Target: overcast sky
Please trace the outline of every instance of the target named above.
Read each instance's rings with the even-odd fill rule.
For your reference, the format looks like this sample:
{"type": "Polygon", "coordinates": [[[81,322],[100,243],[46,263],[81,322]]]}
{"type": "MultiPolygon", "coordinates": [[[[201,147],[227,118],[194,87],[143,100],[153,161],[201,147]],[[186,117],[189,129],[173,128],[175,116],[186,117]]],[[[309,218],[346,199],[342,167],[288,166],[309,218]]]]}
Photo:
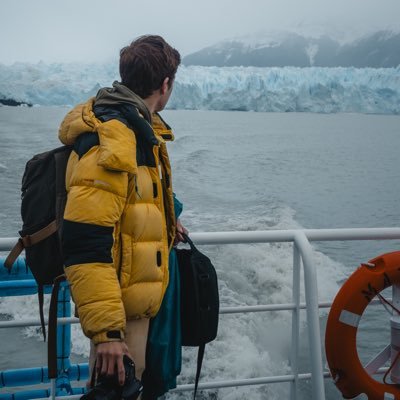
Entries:
{"type": "Polygon", "coordinates": [[[312,31],[326,26],[329,31],[334,30],[340,35],[347,36],[355,35],[377,29],[391,28],[400,31],[400,0],[196,0],[158,0],[152,1],[116,0],[0,0],[0,63],[9,64],[15,61],[44,62],[67,61],[97,62],[117,59],[119,50],[137,36],[148,33],[160,34],[184,55],[227,38],[276,29],[298,29],[312,31]]]}

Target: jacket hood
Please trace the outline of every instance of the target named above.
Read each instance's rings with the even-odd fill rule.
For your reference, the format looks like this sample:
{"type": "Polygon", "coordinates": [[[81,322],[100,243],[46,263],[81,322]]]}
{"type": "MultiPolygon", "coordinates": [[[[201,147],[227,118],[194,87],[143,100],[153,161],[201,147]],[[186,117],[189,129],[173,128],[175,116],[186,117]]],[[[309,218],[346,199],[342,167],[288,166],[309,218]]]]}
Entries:
{"type": "Polygon", "coordinates": [[[152,121],[151,115],[146,105],[142,99],[125,86],[115,81],[111,88],[103,88],[99,90],[95,98],[92,98],[84,104],[80,104],[71,110],[64,119],[59,129],[59,139],[63,144],[70,145],[74,143],[79,135],[84,133],[97,131],[102,122],[97,119],[93,110],[95,106],[109,106],[114,107],[119,104],[130,105],[136,108],[147,122],[151,125],[152,121]]]}
{"type": "Polygon", "coordinates": [[[94,98],[90,98],[86,103],[78,105],[71,110],[65,117],[61,124],[59,129],[58,136],[61,142],[66,145],[70,145],[74,144],[78,136],[83,133],[91,132],[95,132],[101,123],[95,116],[93,110],[94,98]]]}
{"type": "Polygon", "coordinates": [[[59,131],[59,138],[62,143],[66,145],[73,145],[79,136],[86,133],[95,132],[98,134],[100,143],[98,165],[108,169],[133,173],[137,173],[136,152],[136,141],[132,131],[119,121],[113,120],[104,123],[97,119],[92,108],[95,100],[92,97],[87,103],[78,105],[68,113],[61,124],[59,131]]]}
{"type": "MultiPolygon", "coordinates": [[[[94,132],[98,132],[99,128],[103,123],[97,119],[93,109],[95,102],[95,98],[91,98],[86,103],[80,104],[73,108],[65,117],[60,126],[58,134],[59,140],[65,145],[73,145],[78,137],[83,133],[94,132]]],[[[161,142],[166,141],[174,141],[174,136],[170,127],[161,117],[158,113],[154,113],[151,118],[152,122],[152,127],[156,135],[161,142]]]]}
{"type": "MultiPolygon", "coordinates": [[[[137,168],[136,159],[136,140],[135,136],[129,128],[123,123],[115,119],[104,122],[97,118],[93,109],[97,102],[96,98],[91,98],[86,103],[78,105],[67,114],[60,126],[59,131],[59,138],[62,143],[66,145],[73,145],[81,134],[95,132],[99,135],[100,149],[99,165],[110,169],[136,173],[137,168]]],[[[170,127],[166,124],[158,114],[153,114],[151,119],[153,124],[152,127],[147,121],[145,124],[156,144],[162,144],[166,141],[173,140],[173,134],[170,127]]],[[[100,98],[103,100],[109,98],[106,92],[102,91],[100,98]]],[[[107,102],[103,103],[105,106],[115,104],[107,102]]],[[[138,132],[142,135],[147,132],[138,132]]],[[[128,105],[134,105],[132,102],[128,105]]]]}

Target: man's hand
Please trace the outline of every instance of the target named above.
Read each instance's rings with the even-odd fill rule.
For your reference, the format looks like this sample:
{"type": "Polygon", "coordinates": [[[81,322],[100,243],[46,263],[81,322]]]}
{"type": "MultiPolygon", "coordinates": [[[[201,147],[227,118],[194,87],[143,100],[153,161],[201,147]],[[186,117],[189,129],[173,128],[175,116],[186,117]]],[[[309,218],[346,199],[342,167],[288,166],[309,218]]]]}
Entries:
{"type": "Polygon", "coordinates": [[[123,357],[125,354],[132,358],[129,353],[128,349],[125,342],[120,342],[116,341],[114,342],[109,342],[99,343],[96,347],[96,371],[98,375],[106,375],[111,376],[117,373],[119,384],[122,386],[125,380],[125,371],[123,361],[123,357]]]}
{"type": "Polygon", "coordinates": [[[183,233],[187,235],[189,233],[187,229],[181,224],[180,219],[177,219],[176,234],[174,242],[174,246],[178,245],[181,242],[185,242],[185,240],[182,234],[183,233]]]}

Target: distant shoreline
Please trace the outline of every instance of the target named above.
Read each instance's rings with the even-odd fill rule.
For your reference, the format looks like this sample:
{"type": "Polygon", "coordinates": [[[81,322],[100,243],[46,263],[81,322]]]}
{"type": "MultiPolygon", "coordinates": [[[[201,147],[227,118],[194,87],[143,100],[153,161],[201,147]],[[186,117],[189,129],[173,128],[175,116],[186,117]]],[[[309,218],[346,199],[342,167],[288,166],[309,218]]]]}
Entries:
{"type": "Polygon", "coordinates": [[[0,99],[0,107],[1,105],[12,106],[24,106],[30,107],[34,106],[30,103],[17,101],[13,99],[9,99],[10,98],[6,99],[0,99]]]}

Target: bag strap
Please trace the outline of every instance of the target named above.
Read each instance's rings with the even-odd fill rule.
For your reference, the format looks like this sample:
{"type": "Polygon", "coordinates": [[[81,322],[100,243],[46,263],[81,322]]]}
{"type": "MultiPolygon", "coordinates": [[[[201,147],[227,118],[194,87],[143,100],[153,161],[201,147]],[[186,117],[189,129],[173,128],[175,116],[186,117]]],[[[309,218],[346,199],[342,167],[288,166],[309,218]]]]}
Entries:
{"type": "Polygon", "coordinates": [[[54,285],[51,296],[49,313],[48,332],[48,379],[57,378],[57,315],[57,311],[58,295],[61,282],[65,281],[66,279],[65,275],[61,275],[56,277],[54,281],[54,285]]]}
{"type": "Polygon", "coordinates": [[[96,356],[94,363],[93,368],[91,372],[90,384],[90,388],[93,389],[95,387],[96,383],[96,379],[97,375],[96,371],[97,363],[97,358],[96,356]]]}
{"type": "Polygon", "coordinates": [[[202,365],[205,349],[205,343],[202,343],[199,347],[198,351],[197,364],[197,368],[195,382],[195,387],[194,391],[193,400],[195,400],[197,392],[200,375],[201,371],[202,365]]]}
{"type": "Polygon", "coordinates": [[[194,244],[193,242],[188,235],[182,232],[181,234],[185,240],[185,243],[188,243],[190,246],[192,250],[197,250],[197,249],[194,244]]]}
{"type": "Polygon", "coordinates": [[[43,228],[33,234],[24,236],[18,239],[18,241],[9,254],[5,260],[4,265],[10,272],[13,265],[17,258],[26,247],[29,247],[34,245],[45,239],[57,231],[58,228],[56,220],[54,220],[43,228]]]}

